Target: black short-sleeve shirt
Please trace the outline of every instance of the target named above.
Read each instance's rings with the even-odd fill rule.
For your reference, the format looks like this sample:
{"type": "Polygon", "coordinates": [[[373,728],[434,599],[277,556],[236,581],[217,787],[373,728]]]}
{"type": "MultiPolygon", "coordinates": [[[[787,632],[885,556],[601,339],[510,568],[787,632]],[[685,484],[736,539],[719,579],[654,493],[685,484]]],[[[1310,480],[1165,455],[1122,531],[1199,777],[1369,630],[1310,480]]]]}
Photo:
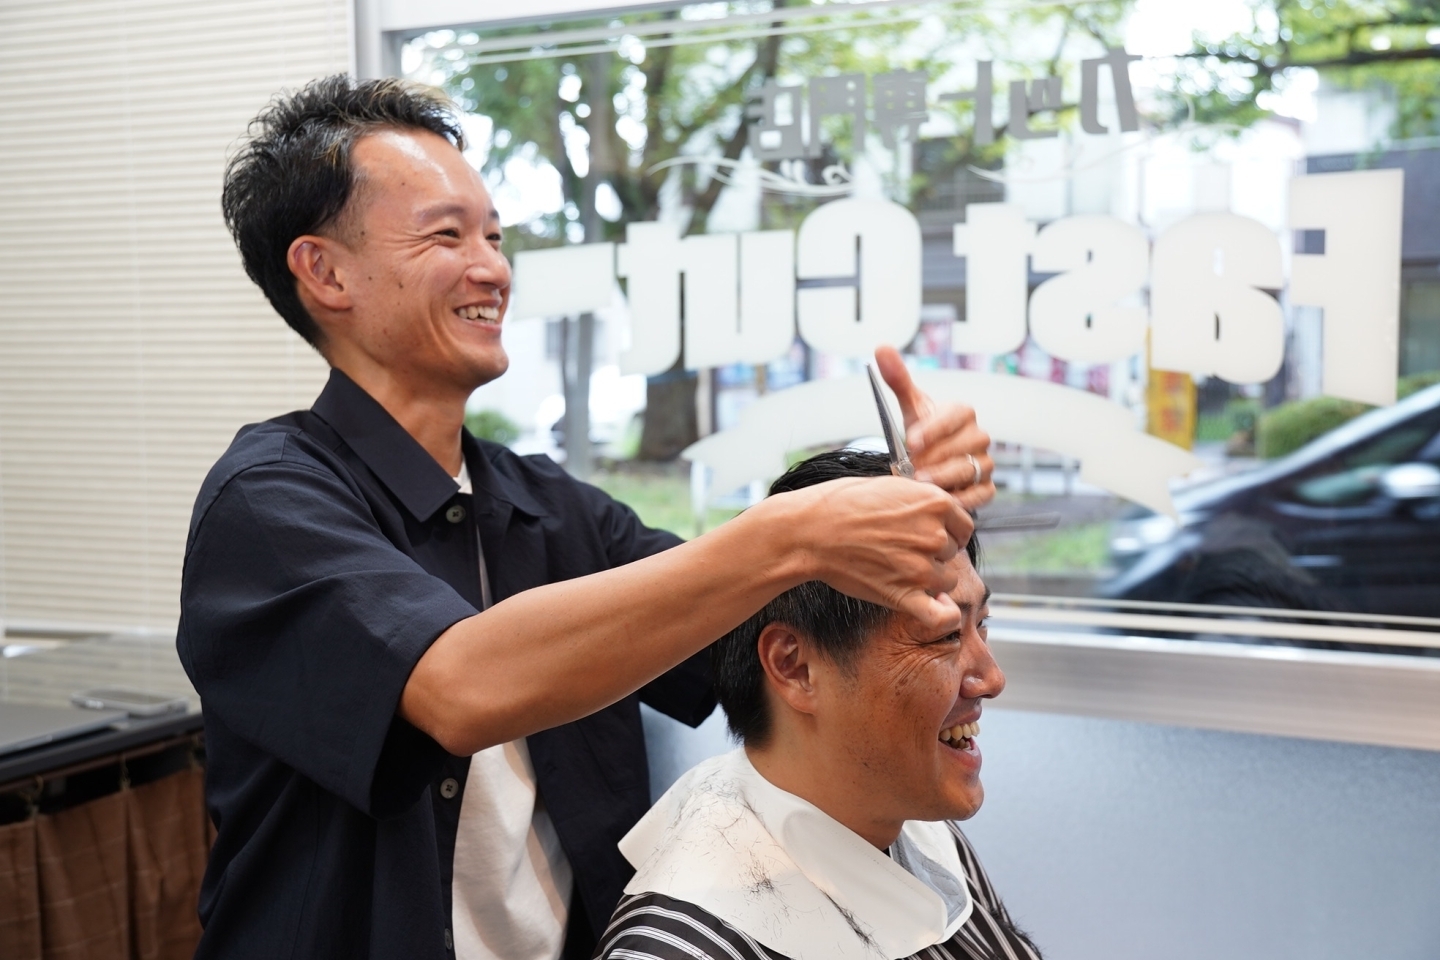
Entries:
{"type": "MultiPolygon", "coordinates": [[[[530,588],[608,569],[666,549],[678,539],[644,527],[630,510],[541,457],[518,457],[501,446],[462,438],[474,494],[460,495],[454,481],[377,402],[337,370],[312,409],[244,428],[207,477],[197,498],[186,552],[177,647],[202,701],[207,737],[207,802],[218,832],[199,904],[205,931],[197,957],[450,958],[451,861],[469,759],[450,756],[432,739],[396,716],[400,695],[416,662],[442,631],[481,609],[479,552],[483,549],[494,601],[530,588]]],[[[694,725],[715,705],[703,657],[696,657],[610,708],[528,738],[538,788],[577,878],[567,955],[584,950],[604,926],[631,871],[614,845],[648,807],[649,787],[638,705],[641,701],[694,725]]],[[[484,686],[484,674],[455,681],[484,686]]]]}

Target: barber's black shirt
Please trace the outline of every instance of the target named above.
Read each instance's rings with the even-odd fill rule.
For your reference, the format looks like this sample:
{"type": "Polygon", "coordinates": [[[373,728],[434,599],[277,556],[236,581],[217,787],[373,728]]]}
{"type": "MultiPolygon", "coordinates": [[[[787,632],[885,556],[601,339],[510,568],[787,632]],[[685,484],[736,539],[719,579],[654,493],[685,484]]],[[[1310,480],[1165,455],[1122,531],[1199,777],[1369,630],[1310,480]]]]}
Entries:
{"type": "MultiPolygon", "coordinates": [[[[605,570],[666,549],[678,539],[644,527],[630,510],[541,457],[518,457],[501,446],[462,438],[474,495],[460,495],[454,481],[378,403],[337,371],[312,409],[242,429],[201,487],[193,515],[183,575],[178,650],[203,703],[207,740],[207,802],[218,831],[199,906],[205,930],[197,957],[316,958],[451,958],[450,883],[456,828],[470,759],[450,756],[432,739],[395,715],[401,692],[417,660],[444,630],[481,609],[479,549],[482,543],[494,601],[533,587],[605,570]]],[[[586,949],[607,921],[631,872],[615,845],[648,807],[649,791],[639,701],[695,725],[715,706],[703,658],[697,657],[609,709],[527,738],[538,787],[576,878],[567,956],[586,949]]],[[[484,669],[454,682],[485,688],[484,669]]]]}

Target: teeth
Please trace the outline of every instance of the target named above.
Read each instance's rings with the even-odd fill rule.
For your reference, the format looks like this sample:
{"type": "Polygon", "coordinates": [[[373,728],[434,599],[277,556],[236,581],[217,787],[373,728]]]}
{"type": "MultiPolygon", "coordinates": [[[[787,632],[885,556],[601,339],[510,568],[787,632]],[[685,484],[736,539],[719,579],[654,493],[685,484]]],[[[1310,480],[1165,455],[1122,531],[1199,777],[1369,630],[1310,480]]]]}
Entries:
{"type": "Polygon", "coordinates": [[[943,729],[939,735],[939,740],[946,742],[954,742],[974,737],[980,733],[980,725],[977,721],[943,729]]]}
{"type": "Polygon", "coordinates": [[[483,320],[491,322],[499,320],[500,314],[499,308],[493,306],[473,305],[457,309],[457,313],[467,320],[483,320]]]}

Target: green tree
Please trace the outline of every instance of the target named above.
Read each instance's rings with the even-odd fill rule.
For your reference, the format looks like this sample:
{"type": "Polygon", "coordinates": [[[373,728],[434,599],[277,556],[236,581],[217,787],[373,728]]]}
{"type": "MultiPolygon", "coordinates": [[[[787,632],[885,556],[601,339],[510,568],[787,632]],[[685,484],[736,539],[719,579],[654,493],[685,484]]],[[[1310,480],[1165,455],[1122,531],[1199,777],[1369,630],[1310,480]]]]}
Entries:
{"type": "Polygon", "coordinates": [[[1187,118],[1192,109],[1197,121],[1248,125],[1267,115],[1266,98],[1297,69],[1315,69],[1326,83],[1341,89],[1380,89],[1392,96],[1396,114],[1391,137],[1406,138],[1435,135],[1440,129],[1440,45],[1434,43],[1434,31],[1440,24],[1440,0],[1252,0],[1251,25],[1244,31],[1223,39],[1196,36],[1193,49],[1183,56],[1190,64],[1179,72],[1172,92],[1176,120],[1187,118]]]}

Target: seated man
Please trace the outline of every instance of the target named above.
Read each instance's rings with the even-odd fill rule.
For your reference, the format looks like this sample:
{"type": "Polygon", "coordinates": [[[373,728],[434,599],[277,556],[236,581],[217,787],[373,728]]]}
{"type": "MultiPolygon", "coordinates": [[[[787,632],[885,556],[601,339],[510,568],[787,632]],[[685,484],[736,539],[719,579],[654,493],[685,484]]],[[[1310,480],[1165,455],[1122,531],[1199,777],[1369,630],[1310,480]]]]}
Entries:
{"type": "MultiPolygon", "coordinates": [[[[964,616],[959,632],[931,636],[914,621],[811,581],[791,589],[717,643],[712,652],[717,692],[741,749],[703,762],[684,775],[621,842],[621,851],[637,869],[595,955],[606,960],[847,960],[851,958],[950,960],[1039,960],[1038,950],[1012,923],[955,820],[972,817],[984,799],[976,744],[982,699],[998,696],[1005,681],[986,644],[987,591],[975,570],[977,544],[955,558],[960,580],[952,595],[964,616]]],[[[884,455],[839,450],[797,464],[771,487],[772,495],[844,476],[885,475],[890,469],[884,455]]]]}

